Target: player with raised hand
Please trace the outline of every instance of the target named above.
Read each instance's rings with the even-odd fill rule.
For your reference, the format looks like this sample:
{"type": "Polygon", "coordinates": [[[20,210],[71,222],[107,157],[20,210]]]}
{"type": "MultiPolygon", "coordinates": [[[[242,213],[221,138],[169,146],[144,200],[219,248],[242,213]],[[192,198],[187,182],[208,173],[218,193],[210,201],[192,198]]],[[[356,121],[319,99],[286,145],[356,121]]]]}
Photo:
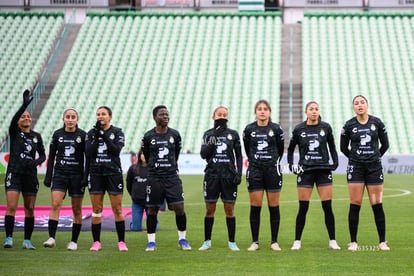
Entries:
{"type": "Polygon", "coordinates": [[[122,170],[120,158],[120,154],[125,142],[125,137],[122,129],[111,125],[112,115],[112,110],[106,106],[100,106],[96,112],[96,117],[97,121],[94,127],[87,133],[86,140],[86,156],[90,161],[89,176],[90,180],[89,185],[89,192],[92,204],[92,233],[94,242],[89,251],[98,251],[102,249],[100,238],[104,195],[106,191],[108,192],[115,221],[116,230],[118,238],[118,248],[120,252],[128,251],[125,241],[125,221],[122,210],[122,201],[124,186],[122,170]]]}
{"type": "Polygon", "coordinates": [[[282,176],[280,168],[280,161],[282,158],[284,150],[284,136],[283,131],[279,124],[271,122],[271,108],[269,103],[265,100],[259,100],[255,105],[254,111],[256,116],[256,120],[246,126],[243,132],[243,141],[246,153],[249,163],[246,177],[250,201],[250,225],[252,237],[252,243],[247,251],[255,251],[259,249],[259,239],[260,217],[264,191],[266,191],[268,205],[270,216],[271,240],[270,249],[276,251],[280,251],[281,249],[278,243],[278,236],[280,221],[280,213],[279,209],[280,193],[282,186],[282,176]]]}
{"type": "Polygon", "coordinates": [[[148,241],[146,251],[154,251],[156,248],[156,236],[157,214],[165,199],[170,209],[174,210],[176,224],[178,231],[178,246],[183,250],[192,250],[186,238],[186,227],[187,221],[186,214],[184,210],[184,202],[182,182],[178,174],[178,165],[177,163],[182,146],[180,133],[176,130],[168,126],[169,122],[169,113],[167,107],[163,105],[159,105],[154,108],[152,113],[156,126],[145,133],[141,144],[143,153],[148,164],[148,177],[146,191],[146,206],[148,207],[147,222],[147,235],[148,241]]]}
{"type": "Polygon", "coordinates": [[[377,117],[368,114],[368,101],[362,94],[354,97],[352,102],[354,111],[356,116],[347,121],[343,127],[341,133],[340,147],[343,154],[348,158],[347,177],[350,200],[350,205],[348,219],[351,242],[348,246],[348,250],[353,251],[358,250],[357,237],[359,218],[359,214],[363,199],[364,189],[367,188],[370,203],[373,211],[379,239],[379,250],[386,251],[390,250],[385,238],[386,229],[385,216],[382,203],[384,178],[381,158],[385,153],[389,147],[388,135],[384,123],[377,117]]]}
{"type": "Polygon", "coordinates": [[[71,198],[71,202],[73,214],[72,235],[71,241],[67,245],[67,250],[77,250],[77,242],[82,226],[82,202],[87,181],[87,175],[84,171],[85,161],[85,139],[86,133],[78,127],[78,112],[73,108],[67,108],[63,114],[63,118],[64,126],[53,133],[49,148],[49,156],[47,169],[44,181],[45,187],[51,187],[52,206],[49,217],[48,225],[49,239],[43,243],[44,247],[55,247],[56,243],[55,238],[59,220],[59,215],[63,200],[68,192],[71,198]]]}
{"type": "Polygon", "coordinates": [[[206,131],[203,136],[203,140],[200,153],[202,158],[207,161],[207,165],[205,169],[205,175],[203,183],[204,196],[206,207],[206,214],[204,220],[204,244],[198,249],[202,252],[211,248],[211,238],[217,201],[220,195],[223,202],[229,239],[228,244],[231,251],[240,251],[235,241],[236,223],[236,219],[234,213],[234,208],[237,195],[237,188],[241,181],[242,169],[242,158],[240,137],[236,131],[227,127],[228,115],[228,109],[223,106],[218,106],[213,113],[214,127],[206,131]]]}
{"type": "Polygon", "coordinates": [[[289,167],[294,173],[298,174],[297,181],[297,187],[299,203],[299,209],[296,220],[295,240],[291,249],[298,250],[301,248],[301,238],[305,223],[314,184],[316,184],[317,189],[325,216],[325,223],[329,236],[329,248],[336,250],[340,249],[335,239],[335,222],[332,207],[332,173],[338,166],[338,155],[335,147],[334,138],[331,127],[328,123],[321,121],[319,106],[314,100],[306,104],[305,112],[307,119],[294,128],[288,149],[288,154],[287,158],[289,167]],[[294,165],[294,150],[297,145],[299,149],[299,161],[297,166],[294,165]],[[329,163],[330,155],[332,158],[332,164],[329,163]]]}
{"type": "Polygon", "coordinates": [[[25,90],[23,94],[23,103],[13,117],[11,121],[9,129],[10,145],[10,157],[6,173],[5,186],[7,206],[5,217],[5,232],[6,236],[4,248],[11,248],[13,245],[13,233],[15,221],[15,216],[18,205],[19,197],[20,193],[22,193],[24,204],[25,219],[24,220],[24,240],[22,245],[24,249],[35,249],[30,240],[34,229],[34,210],[36,198],[39,187],[39,183],[37,177],[37,166],[44,162],[46,158],[45,151],[41,134],[31,129],[32,121],[31,114],[26,110],[33,98],[31,91],[25,90]],[[39,155],[36,160],[36,153],[39,155]]]}

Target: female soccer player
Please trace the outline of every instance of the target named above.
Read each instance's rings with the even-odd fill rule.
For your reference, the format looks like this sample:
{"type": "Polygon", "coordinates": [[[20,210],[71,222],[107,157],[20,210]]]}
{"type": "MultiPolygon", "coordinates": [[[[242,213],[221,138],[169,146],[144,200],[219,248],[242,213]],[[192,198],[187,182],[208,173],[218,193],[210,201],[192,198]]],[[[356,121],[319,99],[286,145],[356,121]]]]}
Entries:
{"type": "Polygon", "coordinates": [[[214,127],[206,131],[203,136],[203,140],[200,153],[202,158],[207,161],[207,165],[205,169],[205,175],[203,185],[206,208],[206,214],[204,220],[204,243],[198,250],[203,251],[208,250],[211,246],[211,237],[217,200],[220,195],[223,202],[229,239],[228,244],[231,251],[240,251],[235,241],[236,219],[234,213],[234,207],[237,196],[237,186],[241,183],[242,167],[242,159],[240,138],[237,132],[227,127],[228,115],[228,109],[223,106],[218,106],[213,113],[214,127]]]}
{"type": "Polygon", "coordinates": [[[78,113],[74,108],[69,108],[64,111],[63,116],[64,126],[54,132],[49,148],[49,156],[47,169],[44,183],[46,187],[51,187],[51,192],[52,206],[49,217],[48,225],[49,239],[43,243],[44,247],[56,247],[55,237],[59,220],[59,215],[63,200],[68,190],[71,201],[73,215],[72,236],[71,240],[67,245],[67,250],[77,250],[77,241],[81,230],[82,222],[82,202],[87,181],[84,175],[85,145],[85,139],[86,133],[82,129],[78,128],[78,113]]]}
{"type": "Polygon", "coordinates": [[[115,221],[116,229],[118,237],[118,247],[119,251],[128,251],[125,241],[125,222],[122,210],[122,199],[124,187],[122,169],[120,159],[120,154],[125,142],[124,134],[121,129],[111,125],[112,111],[108,106],[102,106],[97,109],[96,115],[97,121],[95,126],[88,133],[86,137],[86,156],[90,161],[89,178],[90,176],[89,191],[92,204],[92,233],[94,242],[89,251],[97,251],[101,250],[100,234],[101,230],[101,219],[103,207],[103,202],[105,191],[108,192],[115,221]]]}
{"type": "Polygon", "coordinates": [[[289,167],[297,176],[297,187],[299,203],[299,210],[296,219],[296,223],[295,240],[291,249],[298,250],[301,248],[301,237],[305,225],[306,217],[313,188],[315,182],[322,205],[325,216],[325,223],[328,233],[330,239],[329,244],[329,249],[339,250],[340,248],[335,239],[335,222],[331,204],[332,198],[332,171],[336,169],[338,165],[338,158],[331,127],[328,123],[321,121],[318,103],[312,101],[306,104],[305,113],[307,117],[306,121],[299,124],[294,128],[288,149],[288,161],[289,167]],[[296,145],[299,147],[299,161],[298,166],[293,166],[294,157],[293,156],[296,145]],[[332,158],[332,166],[329,162],[329,152],[332,158]]]}
{"type": "Polygon", "coordinates": [[[18,204],[20,192],[22,193],[24,204],[25,217],[24,228],[24,240],[22,245],[24,249],[35,249],[30,240],[34,229],[34,210],[36,197],[39,187],[39,183],[37,177],[37,166],[44,162],[46,158],[45,151],[41,135],[31,129],[32,119],[31,115],[26,109],[34,97],[29,90],[25,90],[23,94],[23,103],[13,117],[9,128],[10,142],[10,157],[6,173],[5,186],[7,206],[5,217],[5,232],[6,236],[4,248],[11,248],[13,245],[13,234],[15,219],[15,215],[18,204]],[[36,160],[36,153],[38,153],[38,157],[36,160]]]}
{"type": "Polygon", "coordinates": [[[255,108],[256,121],[246,126],[243,132],[243,140],[246,153],[249,163],[247,174],[247,184],[250,200],[250,224],[253,243],[249,246],[248,251],[255,251],[259,249],[259,239],[260,217],[264,191],[266,191],[269,211],[270,215],[271,239],[270,249],[277,251],[281,250],[277,242],[280,220],[279,202],[282,185],[282,175],[280,169],[280,161],[283,155],[284,149],[284,136],[282,128],[278,124],[271,122],[271,108],[269,103],[265,100],[261,100],[256,103],[255,108]]]}
{"type": "Polygon", "coordinates": [[[184,209],[184,201],[182,183],[178,173],[178,165],[177,163],[182,146],[180,133],[176,130],[169,127],[169,113],[166,106],[162,105],[158,105],[153,110],[153,118],[157,126],[145,133],[141,144],[144,155],[148,163],[148,178],[146,190],[146,206],[148,207],[147,222],[147,235],[148,241],[146,251],[154,251],[156,248],[156,234],[157,214],[165,199],[170,209],[174,210],[175,214],[176,225],[178,230],[178,246],[183,250],[191,250],[191,247],[186,239],[186,227],[187,221],[184,209]]]}
{"type": "Polygon", "coordinates": [[[348,250],[355,251],[358,249],[357,240],[357,234],[359,219],[359,213],[363,198],[364,190],[366,185],[371,206],[374,214],[377,230],[379,237],[379,250],[386,251],[390,250],[385,239],[386,228],[385,221],[385,216],[382,205],[383,185],[384,179],[381,158],[385,153],[389,147],[388,135],[384,123],[378,118],[368,114],[368,100],[362,95],[354,96],[353,103],[353,108],[356,116],[347,121],[343,127],[341,133],[340,145],[342,153],[348,158],[347,177],[350,200],[350,206],[348,219],[351,242],[348,246],[348,250]]]}

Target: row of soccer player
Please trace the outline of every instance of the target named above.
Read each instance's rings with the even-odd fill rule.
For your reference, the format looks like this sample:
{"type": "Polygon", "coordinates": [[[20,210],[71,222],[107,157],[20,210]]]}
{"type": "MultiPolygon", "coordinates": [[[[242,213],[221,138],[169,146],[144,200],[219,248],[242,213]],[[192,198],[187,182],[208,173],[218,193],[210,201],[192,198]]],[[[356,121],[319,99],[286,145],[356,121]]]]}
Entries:
{"type": "MultiPolygon", "coordinates": [[[[82,201],[86,185],[88,187],[92,205],[92,229],[93,243],[89,251],[101,251],[100,233],[104,194],[108,192],[115,221],[119,251],[128,251],[125,241],[125,222],[122,212],[123,179],[120,156],[124,143],[124,135],[121,129],[111,125],[112,111],[107,105],[97,108],[95,125],[87,134],[77,126],[78,115],[76,110],[72,108],[65,110],[63,116],[64,126],[54,132],[50,145],[49,158],[44,184],[51,188],[52,202],[48,225],[49,239],[43,243],[45,247],[54,247],[60,208],[67,191],[72,199],[73,218],[72,238],[67,246],[67,250],[76,250],[82,223],[82,201]]],[[[147,251],[154,251],[156,247],[157,212],[166,199],[169,208],[174,211],[178,233],[178,244],[182,250],[192,250],[186,238],[186,220],[182,183],[179,177],[177,163],[181,149],[181,137],[178,131],[169,127],[169,114],[166,106],[160,105],[153,108],[153,116],[156,126],[144,134],[141,145],[140,164],[146,164],[146,170],[134,167],[128,171],[127,186],[134,202],[147,209],[147,251]],[[133,188],[139,185],[139,198],[135,198],[133,188]]],[[[388,148],[388,139],[385,127],[380,119],[368,114],[368,100],[359,94],[352,100],[356,116],[345,123],[341,134],[340,149],[349,160],[347,176],[350,197],[349,220],[350,243],[347,250],[356,251],[359,213],[366,185],[378,232],[380,250],[389,250],[385,237],[385,217],[382,205],[383,179],[381,157],[388,148]]],[[[317,102],[309,102],[306,106],[307,119],[294,128],[288,150],[288,166],[297,176],[299,209],[296,220],[295,240],[291,250],[301,249],[301,239],[313,186],[316,185],[325,215],[325,221],[329,236],[329,249],[340,250],[335,238],[335,222],[331,204],[332,196],[332,171],[338,167],[338,158],[330,124],[321,121],[317,102]],[[293,154],[297,145],[299,149],[299,162],[294,166],[293,154]]],[[[259,100],[253,108],[257,119],[245,127],[242,138],[249,164],[246,177],[250,201],[250,220],[252,243],[247,251],[255,251],[259,249],[260,214],[265,190],[269,207],[271,235],[270,248],[279,252],[278,236],[280,219],[279,204],[282,181],[279,164],[284,152],[284,134],[280,126],[271,121],[271,106],[266,100],[259,100]]],[[[211,237],[217,200],[221,196],[224,206],[228,231],[228,245],[231,251],[239,251],[235,238],[236,221],[234,211],[238,187],[242,177],[241,139],[236,131],[227,127],[229,109],[220,105],[213,112],[214,127],[204,133],[200,154],[207,162],[204,179],[204,196],[206,207],[204,222],[204,241],[199,251],[211,249],[211,237]]],[[[13,246],[13,230],[19,194],[23,194],[25,215],[23,248],[35,249],[30,240],[34,227],[34,205],[39,186],[36,167],[46,159],[41,135],[31,129],[32,118],[26,109],[34,97],[27,89],[23,94],[23,104],[13,117],[9,131],[11,141],[10,156],[5,183],[7,206],[5,217],[5,249],[13,246]]]]}

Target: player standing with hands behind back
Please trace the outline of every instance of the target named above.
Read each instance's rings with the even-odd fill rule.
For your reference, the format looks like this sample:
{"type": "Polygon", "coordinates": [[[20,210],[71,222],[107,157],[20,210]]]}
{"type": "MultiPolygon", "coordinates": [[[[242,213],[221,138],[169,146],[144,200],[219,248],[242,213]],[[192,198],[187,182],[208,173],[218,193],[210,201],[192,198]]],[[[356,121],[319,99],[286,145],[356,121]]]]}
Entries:
{"type": "Polygon", "coordinates": [[[236,221],[234,213],[234,207],[237,196],[237,186],[241,183],[242,167],[242,159],[240,138],[237,132],[227,127],[228,115],[228,110],[225,106],[220,106],[215,109],[213,114],[214,128],[207,130],[204,134],[200,153],[201,157],[208,162],[205,171],[205,175],[203,184],[204,188],[204,197],[206,205],[206,214],[204,220],[204,227],[205,237],[203,245],[198,249],[202,251],[208,250],[211,246],[211,237],[217,201],[220,194],[223,202],[229,239],[228,244],[231,251],[240,251],[235,241],[236,221]]]}
{"type": "Polygon", "coordinates": [[[348,219],[351,242],[348,246],[348,250],[353,251],[358,250],[357,239],[357,234],[359,219],[359,214],[362,203],[365,185],[366,186],[371,206],[373,211],[379,239],[379,250],[386,251],[390,250],[386,242],[385,235],[386,230],[385,217],[382,204],[383,186],[384,179],[381,158],[385,153],[389,146],[388,136],[384,123],[378,118],[368,114],[368,100],[362,95],[354,96],[353,103],[353,108],[356,116],[346,122],[342,130],[340,144],[341,150],[348,159],[347,176],[350,199],[350,206],[348,219]]]}
{"type": "Polygon", "coordinates": [[[37,177],[37,166],[44,162],[46,158],[43,142],[41,135],[31,129],[32,119],[30,114],[26,109],[34,98],[29,90],[25,90],[23,94],[23,104],[13,117],[9,127],[10,145],[10,156],[6,174],[5,184],[7,207],[5,217],[5,230],[6,236],[4,248],[10,248],[14,245],[12,238],[15,220],[15,215],[18,204],[20,191],[23,196],[25,217],[24,226],[24,240],[22,245],[24,249],[35,249],[30,240],[34,229],[34,210],[36,198],[39,187],[39,183],[37,177]],[[38,153],[38,157],[36,160],[36,153],[38,153]]]}
{"type": "Polygon", "coordinates": [[[156,248],[155,236],[157,220],[157,213],[166,198],[168,204],[175,212],[176,223],[178,231],[178,246],[183,250],[192,250],[186,239],[186,215],[184,209],[184,203],[182,183],[178,175],[178,165],[177,163],[182,146],[180,133],[176,130],[168,127],[169,119],[169,113],[166,106],[162,105],[158,105],[153,110],[153,118],[156,124],[156,127],[146,132],[142,140],[142,150],[147,161],[148,165],[148,173],[146,206],[148,207],[147,222],[147,231],[148,243],[145,251],[154,251],[156,248]]]}

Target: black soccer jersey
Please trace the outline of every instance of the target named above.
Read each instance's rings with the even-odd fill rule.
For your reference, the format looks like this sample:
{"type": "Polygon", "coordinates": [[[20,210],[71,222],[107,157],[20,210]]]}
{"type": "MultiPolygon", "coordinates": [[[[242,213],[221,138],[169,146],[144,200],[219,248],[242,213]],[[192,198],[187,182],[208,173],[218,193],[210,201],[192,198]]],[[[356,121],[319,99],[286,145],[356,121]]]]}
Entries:
{"type": "Polygon", "coordinates": [[[277,164],[281,159],[283,155],[284,149],[284,134],[282,128],[278,124],[271,122],[266,126],[258,126],[256,121],[248,125],[247,125],[243,132],[243,140],[245,151],[249,161],[249,166],[254,166],[258,167],[265,166],[273,166],[277,164]]]}
{"type": "Polygon", "coordinates": [[[52,137],[49,147],[49,157],[46,175],[46,179],[50,179],[54,175],[63,177],[69,175],[83,175],[85,154],[85,140],[86,132],[78,128],[73,132],[66,132],[64,128],[62,128],[55,131],[52,137]]]}
{"type": "Polygon", "coordinates": [[[156,132],[155,127],[145,133],[142,142],[142,149],[149,168],[149,176],[167,177],[173,175],[177,175],[178,171],[178,166],[177,162],[182,147],[182,143],[180,134],[176,129],[168,128],[166,133],[161,134],[156,132]]]}
{"type": "Polygon", "coordinates": [[[46,157],[42,137],[39,133],[32,130],[28,133],[23,133],[18,126],[18,122],[21,116],[24,112],[27,106],[23,104],[13,117],[9,128],[10,144],[10,156],[7,169],[7,173],[24,174],[37,175],[37,166],[45,161],[46,157]],[[36,151],[38,153],[38,157],[36,160],[36,151]]]}
{"type": "Polygon", "coordinates": [[[360,163],[365,164],[380,161],[383,154],[385,153],[389,146],[388,137],[385,126],[381,120],[375,116],[369,115],[367,123],[362,125],[358,121],[355,117],[347,121],[343,127],[341,133],[341,150],[351,163],[360,163]],[[349,150],[349,143],[351,147],[349,150]],[[381,148],[379,144],[379,143],[381,143],[381,148]]]}
{"type": "Polygon", "coordinates": [[[91,175],[100,175],[102,176],[122,174],[122,170],[120,158],[120,154],[125,142],[125,137],[122,129],[112,126],[102,134],[98,133],[93,129],[90,130],[86,136],[85,142],[86,154],[90,161],[90,167],[89,171],[91,175]]]}
{"type": "Polygon", "coordinates": [[[308,171],[318,169],[331,169],[332,167],[329,162],[329,151],[331,155],[333,164],[338,164],[338,158],[331,127],[328,123],[321,121],[316,125],[307,125],[306,121],[299,124],[294,128],[288,149],[288,163],[293,165],[293,156],[296,145],[299,147],[299,161],[298,163],[304,171],[308,171]]]}
{"type": "Polygon", "coordinates": [[[214,129],[210,129],[205,132],[203,136],[203,140],[200,153],[202,158],[207,160],[207,164],[205,170],[206,176],[213,178],[233,178],[235,174],[241,175],[242,169],[242,161],[240,137],[236,131],[228,128],[226,128],[222,133],[213,139],[209,139],[213,134],[214,129]]]}

